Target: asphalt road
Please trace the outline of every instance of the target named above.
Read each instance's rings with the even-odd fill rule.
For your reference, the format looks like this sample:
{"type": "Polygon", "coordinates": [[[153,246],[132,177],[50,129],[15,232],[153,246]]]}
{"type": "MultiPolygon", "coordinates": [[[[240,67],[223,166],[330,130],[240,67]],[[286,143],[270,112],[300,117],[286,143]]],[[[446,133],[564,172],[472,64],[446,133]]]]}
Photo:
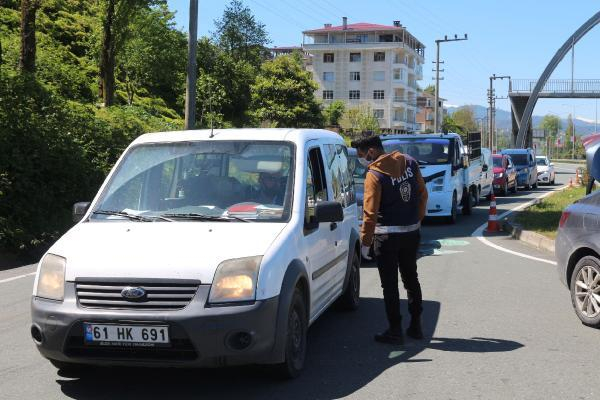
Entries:
{"type": "MultiPolygon", "coordinates": [[[[61,375],[38,354],[29,336],[29,304],[33,277],[11,278],[33,271],[33,265],[0,272],[0,399],[111,398],[159,398],[330,399],[345,398],[370,399],[597,399],[600,395],[596,382],[600,365],[597,354],[600,332],[581,325],[572,310],[568,290],[560,284],[554,266],[497,250],[486,245],[471,234],[487,220],[488,205],[485,201],[471,216],[460,217],[457,226],[429,223],[423,229],[422,257],[419,266],[425,301],[424,324],[427,338],[419,342],[410,340],[403,346],[392,346],[375,343],[371,336],[386,325],[378,273],[374,265],[364,265],[362,271],[361,307],[356,313],[327,312],[310,328],[308,361],[303,376],[293,381],[274,381],[265,368],[257,367],[211,370],[119,369],[94,369],[80,376],[61,375]]],[[[552,256],[502,236],[495,236],[487,239],[513,251],[553,261],[552,256]]],[[[553,189],[543,187],[534,191],[498,199],[498,214],[553,189]]],[[[575,166],[559,165],[558,183],[566,183],[575,166]]]]}

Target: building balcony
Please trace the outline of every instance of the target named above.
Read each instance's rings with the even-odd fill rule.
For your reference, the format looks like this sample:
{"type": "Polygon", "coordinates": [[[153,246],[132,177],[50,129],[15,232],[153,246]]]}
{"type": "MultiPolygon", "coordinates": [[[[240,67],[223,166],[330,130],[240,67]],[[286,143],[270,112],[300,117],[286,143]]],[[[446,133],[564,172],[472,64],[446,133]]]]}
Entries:
{"type": "Polygon", "coordinates": [[[308,43],[303,44],[303,50],[309,52],[312,50],[339,50],[346,49],[350,50],[357,49],[355,50],[368,49],[384,49],[382,50],[403,48],[413,52],[420,57],[421,56],[416,50],[412,49],[401,42],[390,42],[368,41],[364,41],[362,42],[352,42],[348,43],[342,42],[330,42],[308,43]]]}

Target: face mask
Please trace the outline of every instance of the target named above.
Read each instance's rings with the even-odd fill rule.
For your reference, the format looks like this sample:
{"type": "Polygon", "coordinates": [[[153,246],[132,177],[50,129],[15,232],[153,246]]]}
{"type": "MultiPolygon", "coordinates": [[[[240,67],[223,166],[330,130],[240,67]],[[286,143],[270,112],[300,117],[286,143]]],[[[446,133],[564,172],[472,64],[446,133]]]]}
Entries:
{"type": "Polygon", "coordinates": [[[373,161],[369,161],[365,158],[358,158],[358,162],[364,167],[367,168],[372,162],[373,161]]]}

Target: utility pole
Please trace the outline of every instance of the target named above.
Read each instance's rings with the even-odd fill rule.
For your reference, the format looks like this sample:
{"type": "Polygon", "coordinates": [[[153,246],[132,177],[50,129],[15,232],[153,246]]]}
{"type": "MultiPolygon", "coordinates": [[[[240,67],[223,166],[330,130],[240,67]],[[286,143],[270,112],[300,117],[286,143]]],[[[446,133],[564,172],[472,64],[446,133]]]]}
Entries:
{"type": "Polygon", "coordinates": [[[504,98],[506,97],[496,97],[495,92],[493,86],[493,81],[497,79],[510,79],[510,76],[497,76],[494,73],[490,78],[490,86],[488,91],[489,113],[489,133],[488,131],[489,138],[490,148],[493,154],[494,152],[494,148],[495,114],[495,100],[504,98]]]}
{"type": "Polygon", "coordinates": [[[196,106],[196,86],[197,74],[196,70],[197,36],[198,12],[198,0],[190,0],[190,6],[188,49],[187,77],[186,84],[185,113],[185,129],[188,130],[195,128],[196,106]]]}
{"type": "Polygon", "coordinates": [[[439,73],[444,71],[440,69],[440,64],[443,64],[444,62],[440,60],[440,43],[447,42],[457,41],[468,40],[467,34],[465,33],[463,38],[458,38],[455,33],[454,38],[448,39],[447,35],[442,39],[438,39],[434,42],[436,42],[436,62],[435,60],[436,67],[434,71],[436,72],[435,81],[436,81],[435,90],[434,118],[434,129],[435,133],[440,132],[440,123],[438,115],[439,99],[439,81],[444,79],[439,77],[439,73]]]}

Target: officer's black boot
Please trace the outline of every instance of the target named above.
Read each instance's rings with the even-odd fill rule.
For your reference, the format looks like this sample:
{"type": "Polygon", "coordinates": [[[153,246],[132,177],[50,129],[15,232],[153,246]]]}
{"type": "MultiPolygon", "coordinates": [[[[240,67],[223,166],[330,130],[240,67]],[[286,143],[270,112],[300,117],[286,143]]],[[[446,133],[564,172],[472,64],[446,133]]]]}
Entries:
{"type": "Polygon", "coordinates": [[[419,316],[412,316],[410,325],[406,332],[408,336],[414,339],[418,340],[423,339],[423,335],[421,323],[421,317],[419,316]]]}
{"type": "Polygon", "coordinates": [[[404,339],[402,330],[401,325],[397,327],[390,327],[385,332],[379,333],[375,335],[375,341],[382,343],[394,344],[401,345],[404,343],[404,339]]]}

